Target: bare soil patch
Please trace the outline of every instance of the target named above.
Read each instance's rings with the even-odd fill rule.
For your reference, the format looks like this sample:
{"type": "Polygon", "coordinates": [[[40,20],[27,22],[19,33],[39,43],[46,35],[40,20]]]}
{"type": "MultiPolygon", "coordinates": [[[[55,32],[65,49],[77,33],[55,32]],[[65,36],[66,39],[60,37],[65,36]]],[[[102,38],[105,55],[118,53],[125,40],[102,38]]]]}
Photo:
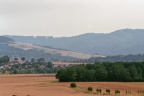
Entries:
{"type": "Polygon", "coordinates": [[[96,96],[104,96],[102,95],[85,93],[88,87],[93,87],[93,92],[96,92],[96,88],[101,88],[103,93],[104,93],[106,88],[108,88],[112,91],[111,95],[105,95],[108,96],[114,96],[114,90],[119,90],[121,91],[121,95],[118,96],[140,96],[142,95],[138,95],[137,90],[144,90],[144,83],[142,82],[138,83],[138,82],[133,83],[133,82],[128,83],[122,82],[76,82],[78,88],[74,89],[70,88],[70,82],[58,82],[54,75],[36,74],[32,74],[28,75],[28,74],[23,75],[19,74],[21,75],[0,75],[0,96],[10,96],[14,95],[21,96],[28,96],[26,95],[35,96],[96,96]],[[126,90],[131,91],[132,94],[130,95],[126,95],[125,92],[126,90]]]}

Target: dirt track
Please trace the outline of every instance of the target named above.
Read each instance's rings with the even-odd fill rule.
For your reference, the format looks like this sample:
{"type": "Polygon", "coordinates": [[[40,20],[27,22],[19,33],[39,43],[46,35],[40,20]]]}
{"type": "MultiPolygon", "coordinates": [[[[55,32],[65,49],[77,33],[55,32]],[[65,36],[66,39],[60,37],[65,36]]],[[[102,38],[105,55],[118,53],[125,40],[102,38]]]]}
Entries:
{"type": "MultiPolygon", "coordinates": [[[[77,82],[78,89],[76,90],[73,89],[69,87],[70,83],[71,82],[64,83],[60,83],[55,79],[54,75],[37,75],[33,74],[35,75],[0,75],[0,96],[10,96],[14,95],[21,96],[28,96],[26,95],[35,96],[94,96],[97,94],[87,94],[83,92],[82,91],[82,90],[86,91],[87,87],[93,87],[93,88],[95,92],[96,88],[101,88],[103,93],[104,93],[105,89],[107,88],[111,89],[112,94],[110,95],[113,95],[114,91],[115,90],[117,89],[121,91],[121,94],[125,95],[125,94],[125,90],[132,91],[130,92],[134,95],[132,96],[138,96],[137,94],[137,90],[144,90],[144,83],[128,83],[110,82],[77,82]]],[[[128,95],[126,95],[126,96],[130,96],[128,95]]],[[[102,96],[104,95],[99,95],[102,96]]],[[[108,96],[107,94],[106,96],[108,96]]]]}

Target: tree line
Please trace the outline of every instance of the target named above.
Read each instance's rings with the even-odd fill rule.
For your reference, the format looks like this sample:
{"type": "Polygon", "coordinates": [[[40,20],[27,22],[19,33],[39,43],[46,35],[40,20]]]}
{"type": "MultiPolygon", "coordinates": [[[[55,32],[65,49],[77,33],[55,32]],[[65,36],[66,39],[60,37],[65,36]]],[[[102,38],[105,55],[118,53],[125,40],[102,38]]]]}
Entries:
{"type": "Polygon", "coordinates": [[[102,62],[143,62],[144,60],[144,54],[138,54],[136,55],[131,54],[127,55],[117,55],[113,56],[99,57],[92,57],[88,59],[82,61],[84,62],[88,62],[92,63],[93,62],[94,64],[95,61],[102,62]]]}
{"type": "Polygon", "coordinates": [[[82,64],[77,66],[73,66],[68,68],[64,68],[58,71],[56,75],[56,78],[59,79],[60,82],[70,82],[79,81],[79,82],[86,81],[84,82],[91,81],[105,81],[128,82],[136,82],[144,81],[144,62],[113,62],[96,62],[93,64],[82,64]]]}
{"type": "Polygon", "coordinates": [[[26,62],[23,64],[16,64],[12,66],[10,66],[12,67],[6,70],[10,72],[8,73],[15,74],[42,74],[51,73],[55,73],[61,68],[55,67],[54,68],[52,62],[37,62],[29,63],[31,62],[26,62]]]}
{"type": "MultiPolygon", "coordinates": [[[[30,62],[28,61],[24,61],[27,59],[24,57],[22,57],[21,60],[26,62],[22,63],[24,64],[20,64],[17,62],[11,65],[12,64],[8,65],[10,67],[6,68],[4,67],[0,69],[1,74],[2,73],[6,73],[7,72],[11,74],[44,74],[51,73],[55,73],[62,68],[58,66],[56,67],[55,68],[52,62],[48,62],[44,60],[46,59],[42,58],[40,58],[36,60],[35,58],[32,58],[30,62]]],[[[2,57],[0,57],[0,67],[6,65],[10,60],[8,56],[6,55],[2,57]]],[[[14,58],[14,61],[20,60],[18,58],[14,58]]]]}

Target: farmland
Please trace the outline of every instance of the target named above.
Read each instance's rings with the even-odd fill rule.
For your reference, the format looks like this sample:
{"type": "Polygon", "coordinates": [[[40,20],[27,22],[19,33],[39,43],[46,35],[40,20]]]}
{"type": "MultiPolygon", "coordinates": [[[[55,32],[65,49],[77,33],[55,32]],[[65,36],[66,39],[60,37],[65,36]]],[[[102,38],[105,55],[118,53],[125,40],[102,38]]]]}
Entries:
{"type": "MultiPolygon", "coordinates": [[[[19,74],[20,75],[0,75],[0,96],[10,96],[14,95],[19,96],[29,96],[27,95],[34,96],[72,96],[94,96],[97,94],[87,93],[86,92],[87,88],[89,87],[93,87],[93,92],[96,92],[96,88],[100,88],[102,89],[102,93],[105,93],[105,89],[109,88],[111,90],[111,94],[105,96],[114,96],[114,90],[119,90],[121,91],[121,95],[119,96],[142,96],[142,94],[138,94],[137,90],[144,90],[144,83],[142,82],[137,83],[137,82],[99,82],[76,82],[76,83],[78,87],[75,89],[69,88],[70,82],[58,82],[54,75],[35,74],[27,74],[23,75],[19,74]],[[126,90],[129,91],[131,91],[131,94],[127,95],[125,94],[126,90]]],[[[96,95],[99,96],[103,96],[101,95],[96,95]]]]}

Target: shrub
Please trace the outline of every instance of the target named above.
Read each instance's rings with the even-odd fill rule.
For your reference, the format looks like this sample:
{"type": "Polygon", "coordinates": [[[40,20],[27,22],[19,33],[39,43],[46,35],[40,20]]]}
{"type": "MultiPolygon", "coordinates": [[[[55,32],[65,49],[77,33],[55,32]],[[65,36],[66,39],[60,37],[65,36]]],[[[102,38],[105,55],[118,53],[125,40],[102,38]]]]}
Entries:
{"type": "Polygon", "coordinates": [[[120,91],[119,90],[115,90],[115,92],[116,94],[120,94],[120,91]]]}
{"type": "Polygon", "coordinates": [[[70,87],[74,88],[77,87],[75,83],[71,83],[70,86],[70,87]]]}
{"type": "Polygon", "coordinates": [[[101,95],[102,90],[97,88],[96,90],[98,94],[99,92],[101,95]]]}
{"type": "Polygon", "coordinates": [[[106,89],[106,93],[109,93],[110,95],[110,89],[106,89]]]}
{"type": "Polygon", "coordinates": [[[88,87],[88,91],[92,91],[94,89],[92,87],[88,87]]]}

